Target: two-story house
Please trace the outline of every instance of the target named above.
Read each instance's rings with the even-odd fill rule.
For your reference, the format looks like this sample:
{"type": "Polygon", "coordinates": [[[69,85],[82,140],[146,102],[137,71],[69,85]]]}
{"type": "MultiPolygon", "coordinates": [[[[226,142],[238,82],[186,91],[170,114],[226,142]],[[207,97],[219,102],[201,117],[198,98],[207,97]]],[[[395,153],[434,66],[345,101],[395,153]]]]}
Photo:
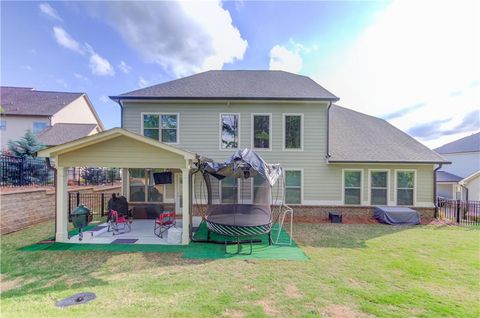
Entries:
{"type": "Polygon", "coordinates": [[[1,149],[5,149],[9,140],[18,140],[29,130],[36,134],[41,143],[48,146],[52,146],[60,144],[99,132],[105,129],[93,106],[85,93],[58,92],[52,91],[41,91],[24,87],[11,87],[1,86],[0,91],[0,103],[1,107],[0,120],[1,149]]]}
{"type": "MultiPolygon", "coordinates": [[[[238,148],[252,148],[268,162],[281,164],[285,170],[285,198],[287,204],[294,207],[295,215],[323,216],[326,210],[341,210],[346,217],[354,215],[372,216],[375,205],[406,206],[414,207],[428,219],[434,215],[434,182],[435,170],[448,161],[384,120],[334,105],[340,99],[308,77],[280,71],[210,71],[111,97],[121,108],[121,127],[42,151],[39,155],[54,157],[59,164],[59,180],[63,179],[65,167],[89,165],[123,167],[123,191],[133,204],[177,203],[176,210],[183,212],[183,243],[188,242],[188,225],[196,180],[191,178],[192,164],[199,155],[223,162],[238,148]],[[159,189],[152,180],[152,172],[170,168],[175,174],[174,184],[159,189]]],[[[221,188],[219,202],[235,202],[240,196],[237,183],[224,180],[217,185],[221,188]]],[[[64,197],[59,197],[57,216],[64,222],[64,197]]],[[[253,181],[250,189],[241,195],[243,199],[254,201],[253,181]]],[[[61,241],[65,236],[66,226],[63,222],[57,237],[61,241]]]]}
{"type": "Polygon", "coordinates": [[[434,150],[452,163],[451,165],[445,166],[437,172],[437,195],[444,198],[451,199],[480,201],[480,132],[463,138],[453,141],[435,149],[434,150]]]}

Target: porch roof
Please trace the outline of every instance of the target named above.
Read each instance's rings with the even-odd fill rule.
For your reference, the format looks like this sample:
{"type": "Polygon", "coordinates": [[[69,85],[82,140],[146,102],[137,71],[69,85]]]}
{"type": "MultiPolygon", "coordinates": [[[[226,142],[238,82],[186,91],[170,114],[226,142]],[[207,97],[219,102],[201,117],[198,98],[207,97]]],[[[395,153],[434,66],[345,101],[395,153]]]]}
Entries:
{"type": "Polygon", "coordinates": [[[173,146],[168,144],[162,143],[126,130],[121,128],[114,128],[97,134],[85,137],[60,145],[44,149],[36,153],[40,157],[52,157],[56,159],[58,166],[96,166],[126,168],[142,168],[146,167],[155,168],[185,168],[189,160],[194,160],[197,156],[196,154],[173,146]]]}

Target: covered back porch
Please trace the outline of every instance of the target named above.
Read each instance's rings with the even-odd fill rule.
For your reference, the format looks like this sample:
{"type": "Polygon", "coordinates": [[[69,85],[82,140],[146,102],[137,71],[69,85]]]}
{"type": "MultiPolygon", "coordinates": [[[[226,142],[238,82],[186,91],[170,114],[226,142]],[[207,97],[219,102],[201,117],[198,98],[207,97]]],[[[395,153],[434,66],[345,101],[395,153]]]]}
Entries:
{"type": "MultiPolygon", "coordinates": [[[[122,186],[121,195],[125,196],[129,202],[129,207],[134,209],[134,220],[131,233],[118,235],[117,239],[129,238],[136,233],[140,236],[147,234],[149,244],[154,244],[153,227],[155,217],[164,210],[175,210],[178,219],[177,229],[181,229],[181,244],[188,244],[190,239],[191,223],[191,215],[189,198],[191,197],[190,173],[193,163],[196,159],[196,154],[145,137],[120,128],[114,128],[95,135],[89,136],[61,145],[39,151],[38,156],[50,158],[55,162],[56,172],[56,241],[74,243],[78,238],[73,237],[69,238],[68,231],[68,195],[67,191],[68,167],[109,167],[122,169],[122,186]],[[152,172],[167,171],[172,172],[173,178],[172,184],[157,186],[151,180],[152,172]],[[146,233],[149,221],[151,225],[151,235],[146,233]],[[136,218],[140,219],[135,230],[136,218]]],[[[87,233],[85,244],[89,234],[91,243],[105,243],[105,234],[99,233],[87,233]]],[[[165,240],[158,238],[158,244],[166,244],[165,240]]]]}

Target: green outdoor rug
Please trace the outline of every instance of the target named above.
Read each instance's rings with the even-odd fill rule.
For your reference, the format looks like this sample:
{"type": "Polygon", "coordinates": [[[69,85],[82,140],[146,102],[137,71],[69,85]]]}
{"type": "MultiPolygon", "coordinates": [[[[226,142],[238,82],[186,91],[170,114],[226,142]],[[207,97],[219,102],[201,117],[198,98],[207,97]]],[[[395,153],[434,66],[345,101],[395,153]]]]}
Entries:
{"type": "MultiPolygon", "coordinates": [[[[23,251],[93,251],[116,252],[174,253],[181,253],[183,258],[190,259],[253,259],[290,260],[303,261],[309,259],[298,246],[293,241],[291,245],[268,245],[268,235],[254,237],[261,240],[263,242],[253,244],[253,250],[251,255],[247,255],[250,249],[249,244],[241,244],[241,254],[234,254],[237,250],[237,244],[227,245],[227,253],[225,253],[225,244],[200,243],[192,242],[188,245],[166,245],[144,244],[93,244],[71,243],[32,244],[19,249],[23,251]]],[[[194,236],[194,240],[203,240],[207,238],[207,230],[206,225],[203,221],[194,236]]],[[[282,228],[280,228],[280,238],[279,242],[289,242],[290,238],[287,232],[282,228]]],[[[211,239],[217,241],[224,242],[225,239],[232,240],[223,236],[211,232],[211,239]]],[[[278,234],[279,227],[275,227],[272,231],[272,237],[276,237],[278,234]]]]}

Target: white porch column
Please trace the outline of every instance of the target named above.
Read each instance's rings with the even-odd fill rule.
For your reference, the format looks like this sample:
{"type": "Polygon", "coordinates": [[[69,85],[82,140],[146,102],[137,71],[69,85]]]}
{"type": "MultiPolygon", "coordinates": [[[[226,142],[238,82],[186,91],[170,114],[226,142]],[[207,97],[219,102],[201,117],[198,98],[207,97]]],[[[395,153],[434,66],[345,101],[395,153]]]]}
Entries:
{"type": "Polygon", "coordinates": [[[183,231],[182,236],[182,244],[188,244],[190,241],[190,214],[189,193],[190,188],[189,185],[189,169],[183,167],[182,172],[182,227],[183,231]]]}
{"type": "Polygon", "coordinates": [[[68,172],[66,167],[60,167],[60,165],[57,169],[56,199],[56,233],[55,237],[57,242],[68,242],[68,190],[68,172]]]}
{"type": "Polygon", "coordinates": [[[129,175],[129,169],[127,168],[123,168],[121,169],[122,173],[122,181],[121,194],[128,199],[129,197],[129,189],[128,185],[129,175]]]}

